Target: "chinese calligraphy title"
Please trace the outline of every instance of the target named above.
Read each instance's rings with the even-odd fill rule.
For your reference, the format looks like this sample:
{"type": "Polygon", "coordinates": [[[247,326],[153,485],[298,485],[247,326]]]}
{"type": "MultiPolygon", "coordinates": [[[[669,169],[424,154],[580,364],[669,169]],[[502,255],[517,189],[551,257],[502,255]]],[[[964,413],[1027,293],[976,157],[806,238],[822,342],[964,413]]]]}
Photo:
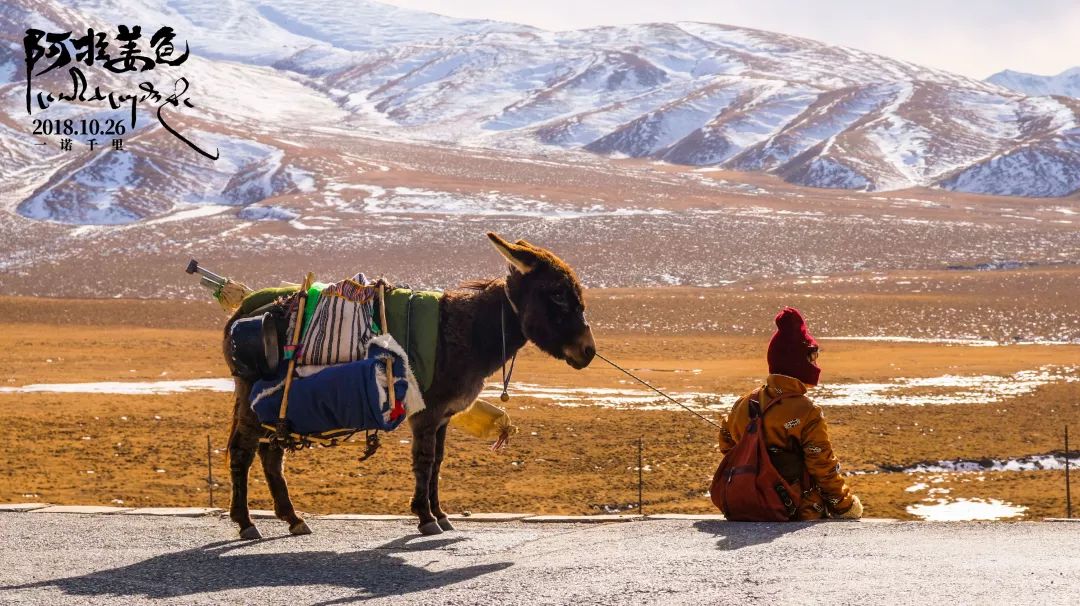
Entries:
{"type": "Polygon", "coordinates": [[[130,125],[133,130],[136,123],[136,111],[139,104],[149,103],[157,106],[156,115],[163,128],[203,156],[215,160],[220,156],[217,150],[212,154],[204,150],[180,133],[168,123],[163,112],[167,108],[194,107],[187,93],[189,82],[183,76],[173,82],[173,92],[168,95],[158,91],[151,82],[143,81],[137,85],[138,92],[103,92],[99,86],[89,87],[83,67],[99,67],[112,73],[145,72],[160,66],[177,67],[189,58],[190,48],[185,40],[183,54],[177,54],[177,49],[173,42],[176,36],[172,27],[161,27],[149,39],[148,53],[144,54],[138,43],[143,39],[141,26],[118,25],[115,37],[118,52],[114,55],[109,54],[109,40],[106,33],[89,28],[85,35],[73,38],[71,32],[47,32],[37,29],[27,29],[24,39],[26,74],[26,110],[31,115],[36,107],[42,111],[57,101],[84,103],[106,103],[114,110],[128,104],[130,111],[130,125]],[[72,83],[70,91],[56,93],[41,91],[34,94],[32,79],[67,66],[72,83]],[[38,64],[48,64],[36,72],[38,64]]]}

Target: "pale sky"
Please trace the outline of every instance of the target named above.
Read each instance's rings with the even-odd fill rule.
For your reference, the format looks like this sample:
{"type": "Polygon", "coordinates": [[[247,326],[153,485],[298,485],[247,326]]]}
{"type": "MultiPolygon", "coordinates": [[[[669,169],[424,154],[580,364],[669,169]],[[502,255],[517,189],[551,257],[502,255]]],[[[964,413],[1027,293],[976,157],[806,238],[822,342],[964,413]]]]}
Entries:
{"type": "Polygon", "coordinates": [[[775,31],[873,52],[982,79],[1005,68],[1051,76],[1080,64],[1080,0],[467,0],[383,0],[392,4],[454,16],[516,22],[557,30],[603,25],[666,21],[706,21],[775,31]]]}

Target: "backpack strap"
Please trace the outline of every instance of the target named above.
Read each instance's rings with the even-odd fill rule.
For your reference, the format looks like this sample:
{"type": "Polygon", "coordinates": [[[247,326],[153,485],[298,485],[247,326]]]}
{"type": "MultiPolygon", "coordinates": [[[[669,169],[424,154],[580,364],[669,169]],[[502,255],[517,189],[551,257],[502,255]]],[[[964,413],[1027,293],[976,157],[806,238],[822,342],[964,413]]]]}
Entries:
{"type": "Polygon", "coordinates": [[[760,404],[761,394],[766,392],[767,386],[762,386],[751,393],[748,399],[749,405],[749,416],[751,421],[763,416],[772,405],[782,399],[796,395],[792,394],[782,393],[771,400],[762,408],[760,404]]]}
{"type": "MultiPolygon", "coordinates": [[[[751,393],[749,400],[750,410],[750,419],[751,423],[756,419],[760,417],[774,404],[780,400],[789,397],[793,397],[798,394],[782,393],[768,402],[763,410],[760,405],[760,394],[766,391],[767,386],[763,386],[751,393]]],[[[817,486],[809,472],[808,468],[804,463],[801,481],[804,489],[801,497],[806,498],[817,486]]]]}

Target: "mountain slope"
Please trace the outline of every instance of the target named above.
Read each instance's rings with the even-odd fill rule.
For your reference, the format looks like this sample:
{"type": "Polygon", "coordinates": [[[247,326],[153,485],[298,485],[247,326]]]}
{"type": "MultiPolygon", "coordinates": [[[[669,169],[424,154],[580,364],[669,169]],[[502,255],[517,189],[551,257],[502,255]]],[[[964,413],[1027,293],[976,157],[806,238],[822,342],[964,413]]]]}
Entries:
{"type": "MultiPolygon", "coordinates": [[[[929,186],[965,192],[1033,196],[1066,196],[1080,190],[1080,102],[1064,97],[1028,97],[985,82],[868,53],[781,34],[717,24],[659,23],[554,32],[519,25],[444,17],[364,0],[329,0],[315,6],[300,0],[15,0],[0,7],[0,187],[24,216],[69,222],[112,223],[138,221],[201,203],[243,206],[304,194],[301,175],[330,178],[344,169],[331,150],[307,147],[308,133],[387,138],[546,153],[558,148],[744,171],[764,171],[800,185],[873,191],[929,186]],[[26,133],[21,37],[27,24],[66,29],[93,27],[111,31],[118,23],[141,24],[146,31],[167,24],[192,45],[192,58],[175,71],[150,74],[164,91],[179,73],[190,79],[193,104],[174,119],[204,145],[223,151],[218,164],[196,157],[163,132],[147,106],[127,155],[104,161],[89,153],[63,155],[51,145],[37,147],[26,133]]],[[[95,82],[120,91],[132,87],[131,79],[94,72],[95,82]]],[[[48,91],[64,88],[66,76],[57,70],[34,84],[48,91]]],[[[40,117],[86,117],[84,108],[58,105],[40,117]]]]}
{"type": "Polygon", "coordinates": [[[100,20],[107,24],[137,23],[148,29],[167,25],[173,27],[181,38],[188,37],[197,56],[268,65],[312,46],[351,51],[368,51],[413,42],[430,42],[441,38],[495,31],[523,31],[529,27],[488,21],[457,19],[376,2],[362,0],[351,2],[336,0],[313,3],[303,0],[237,0],[225,2],[218,0],[72,0],[61,3],[77,13],[100,20]]]}
{"type": "Polygon", "coordinates": [[[1070,141],[1077,124],[1076,104],[1060,101],[1033,103],[990,84],[857,51],[778,34],[712,24],[678,23],[590,29],[572,32],[524,32],[464,36],[434,45],[408,45],[368,55],[348,67],[324,76],[334,97],[357,116],[387,118],[403,128],[400,136],[462,141],[474,144],[528,146],[538,142],[611,155],[652,158],[676,163],[773,172],[797,184],[878,191],[936,185],[963,191],[996,193],[1011,172],[1033,175],[1049,163],[1060,178],[1050,187],[1021,185],[1007,189],[1021,195],[1066,195],[1080,188],[1071,167],[1076,160],[1070,141]],[[1005,155],[1012,159],[1007,165],[985,163],[1005,155]]]}

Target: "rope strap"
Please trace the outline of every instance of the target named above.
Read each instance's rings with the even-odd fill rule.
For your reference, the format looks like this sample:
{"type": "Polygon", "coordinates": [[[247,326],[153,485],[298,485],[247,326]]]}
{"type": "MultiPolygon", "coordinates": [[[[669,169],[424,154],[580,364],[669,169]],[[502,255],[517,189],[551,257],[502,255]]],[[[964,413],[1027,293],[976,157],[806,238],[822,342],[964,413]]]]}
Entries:
{"type": "Polygon", "coordinates": [[[690,412],[707,423],[719,429],[720,427],[717,423],[711,420],[678,401],[652,385],[646,381],[642,379],[608,359],[599,353],[594,354],[602,360],[637,381],[649,388],[670,401],[690,412]]]}
{"type": "Polygon", "coordinates": [[[505,307],[500,306],[500,321],[503,364],[501,368],[502,374],[502,392],[500,396],[500,401],[507,402],[510,398],[508,392],[508,388],[516,361],[516,350],[510,360],[510,367],[508,372],[506,365],[507,355],[506,338],[505,307]]]}

